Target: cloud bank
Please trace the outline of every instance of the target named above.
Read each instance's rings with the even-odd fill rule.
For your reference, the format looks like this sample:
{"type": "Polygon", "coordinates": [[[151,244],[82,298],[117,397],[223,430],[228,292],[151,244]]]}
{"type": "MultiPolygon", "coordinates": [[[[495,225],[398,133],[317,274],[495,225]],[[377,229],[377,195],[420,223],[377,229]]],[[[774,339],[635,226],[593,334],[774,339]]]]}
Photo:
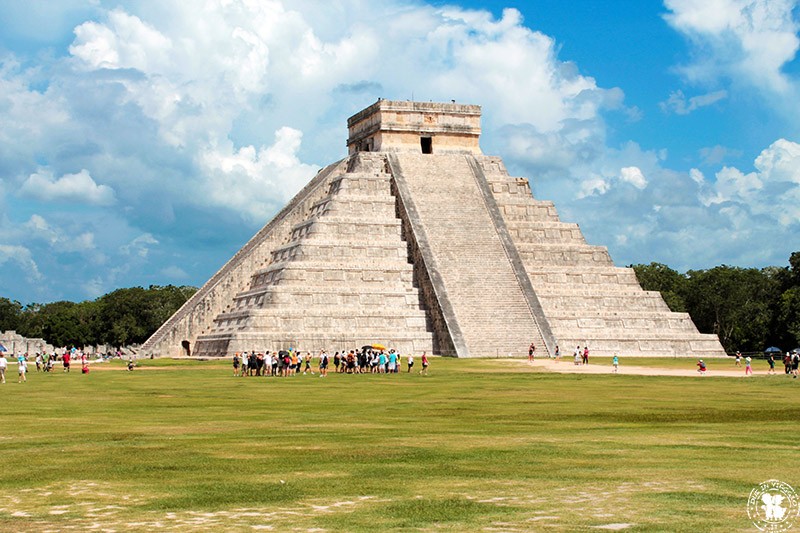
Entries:
{"type": "MultiPolygon", "coordinates": [[[[379,98],[473,102],[483,106],[484,152],[503,156],[511,171],[531,178],[536,196],[555,200],[564,220],[579,221],[592,242],[608,244],[617,263],[661,260],[677,267],[783,262],[788,252],[751,246],[798,231],[796,215],[776,215],[768,206],[786,206],[798,196],[796,144],[788,139],[774,140],[748,168],[721,167],[707,177],[697,168],[672,169],[665,150],[642,146],[634,140],[609,142],[609,116],[642,116],[640,109],[625,104],[624,88],[602,87],[576,64],[560,59],[557,40],[527,26],[519,11],[506,8],[498,18],[487,11],[404,2],[212,1],[199,5],[174,1],[100,3],[88,14],[63,7],[65,20],[81,16],[54,54],[0,54],[0,105],[4,126],[0,131],[0,204],[6,208],[0,222],[0,244],[9,256],[0,263],[0,277],[10,281],[23,268],[37,281],[26,285],[0,284],[7,295],[26,301],[92,297],[122,285],[203,282],[324,165],[345,156],[346,118],[379,98]]],[[[791,93],[797,80],[782,70],[798,49],[790,2],[716,1],[711,12],[696,2],[669,0],[667,22],[694,43],[694,53],[680,69],[685,78],[698,81],[737,75],[766,92],[791,93]]],[[[685,114],[730,100],[729,89],[711,88],[690,97],[674,91],[662,107],[671,114],[685,114]]],[[[726,150],[719,146],[706,155],[710,162],[726,150]]],[[[19,28],[33,27],[32,20],[20,20],[19,28]]]]}

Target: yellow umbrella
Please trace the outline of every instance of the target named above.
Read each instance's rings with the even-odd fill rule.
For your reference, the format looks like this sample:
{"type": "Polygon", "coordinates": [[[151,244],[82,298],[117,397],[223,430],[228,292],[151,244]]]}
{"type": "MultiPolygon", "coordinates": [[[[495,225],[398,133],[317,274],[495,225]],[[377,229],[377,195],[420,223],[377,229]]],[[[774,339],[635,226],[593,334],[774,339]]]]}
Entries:
{"type": "Polygon", "coordinates": [[[385,350],[386,348],[384,345],[380,344],[372,344],[372,348],[378,350],[385,350]]]}

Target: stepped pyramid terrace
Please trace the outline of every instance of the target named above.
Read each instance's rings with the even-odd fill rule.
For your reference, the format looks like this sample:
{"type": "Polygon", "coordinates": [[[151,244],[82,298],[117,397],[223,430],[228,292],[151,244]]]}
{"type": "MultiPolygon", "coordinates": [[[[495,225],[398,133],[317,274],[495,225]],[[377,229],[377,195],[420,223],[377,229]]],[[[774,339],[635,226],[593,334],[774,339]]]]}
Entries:
{"type": "Polygon", "coordinates": [[[642,290],[632,269],[615,267],[605,247],[587,244],[577,224],[561,221],[553,202],[533,198],[528,179],[509,176],[500,157],[483,155],[479,146],[481,108],[471,105],[380,100],[349,119],[348,156],[323,169],[143,345],[144,353],[158,355],[231,356],[234,352],[294,348],[305,351],[352,349],[377,342],[405,353],[431,353],[459,357],[522,356],[533,341],[540,354],[553,354],[557,344],[564,355],[570,355],[576,346],[588,346],[593,355],[721,357],[725,354],[716,336],[699,333],[687,314],[671,312],[658,293],[642,290]]]}

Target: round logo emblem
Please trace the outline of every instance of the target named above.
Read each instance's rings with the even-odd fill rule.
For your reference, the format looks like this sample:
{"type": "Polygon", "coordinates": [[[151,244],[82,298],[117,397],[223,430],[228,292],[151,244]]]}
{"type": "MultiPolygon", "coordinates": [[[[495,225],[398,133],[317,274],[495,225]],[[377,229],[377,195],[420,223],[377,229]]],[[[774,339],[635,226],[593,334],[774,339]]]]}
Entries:
{"type": "Polygon", "coordinates": [[[764,532],[773,533],[785,532],[791,528],[800,514],[800,502],[794,489],[788,484],[778,480],[769,480],[761,483],[751,491],[747,505],[747,512],[755,527],[764,532]]]}

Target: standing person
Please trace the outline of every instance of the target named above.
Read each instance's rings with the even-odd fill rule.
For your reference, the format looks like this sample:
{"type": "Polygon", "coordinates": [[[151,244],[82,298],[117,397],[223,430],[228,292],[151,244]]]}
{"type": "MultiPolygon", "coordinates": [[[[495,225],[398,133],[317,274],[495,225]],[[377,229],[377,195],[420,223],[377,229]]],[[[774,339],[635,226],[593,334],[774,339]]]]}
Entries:
{"type": "Polygon", "coordinates": [[[619,362],[618,355],[615,353],[612,360],[613,369],[613,373],[618,373],[618,368],[619,362]]]}
{"type": "Polygon", "coordinates": [[[42,366],[43,360],[42,355],[38,352],[36,352],[35,359],[35,361],[37,372],[39,372],[42,370],[42,366]]]}
{"type": "Polygon", "coordinates": [[[242,353],[241,365],[241,377],[247,377],[249,367],[249,363],[248,352],[246,352],[246,351],[242,353]]]}
{"type": "Polygon", "coordinates": [[[264,358],[264,376],[271,376],[272,372],[274,356],[269,350],[266,350],[264,358]]]}
{"type": "Polygon", "coordinates": [[[422,365],[422,369],[420,370],[420,374],[424,373],[427,377],[428,373],[428,369],[429,363],[428,358],[426,354],[426,352],[423,352],[421,359],[422,365]]]}
{"type": "Polygon", "coordinates": [[[735,365],[736,367],[740,367],[741,365],[741,353],[738,351],[737,350],[735,357],[735,365]]]}
{"type": "Polygon", "coordinates": [[[20,352],[17,357],[18,367],[18,383],[25,382],[27,381],[26,377],[27,369],[27,363],[24,355],[20,352]]]}
{"type": "Polygon", "coordinates": [[[584,366],[589,364],[589,350],[587,346],[585,346],[583,352],[582,358],[584,366]]]}
{"type": "Polygon", "coordinates": [[[768,374],[774,374],[775,372],[775,363],[774,356],[770,353],[768,360],[769,367],[768,374]]]}
{"type": "Polygon", "coordinates": [[[791,367],[793,378],[797,380],[798,374],[798,366],[800,366],[800,353],[796,352],[791,356],[791,367]]]}
{"type": "Polygon", "coordinates": [[[320,357],[319,369],[320,373],[320,377],[325,377],[327,376],[329,361],[328,355],[324,350],[320,357]]]}
{"type": "Polygon", "coordinates": [[[748,375],[752,375],[751,359],[748,355],[745,359],[745,374],[748,375]]]}
{"type": "Polygon", "coordinates": [[[558,345],[555,346],[555,350],[554,357],[557,362],[558,361],[560,360],[560,350],[558,345]]]}
{"type": "Polygon", "coordinates": [[[307,352],[304,362],[305,362],[305,367],[303,371],[304,376],[308,371],[311,375],[315,375],[312,369],[311,368],[311,363],[312,357],[311,352],[307,352]]]}
{"type": "Polygon", "coordinates": [[[408,369],[408,373],[410,373],[412,370],[414,363],[414,359],[413,354],[409,353],[407,360],[408,369]]]}
{"type": "Polygon", "coordinates": [[[233,360],[233,376],[237,377],[239,376],[240,368],[240,361],[238,352],[234,353],[233,360]]]}
{"type": "Polygon", "coordinates": [[[580,365],[582,360],[582,356],[580,348],[580,346],[577,346],[574,352],[574,364],[576,365],[580,365]]]}
{"type": "Polygon", "coordinates": [[[533,342],[532,342],[529,347],[529,362],[533,362],[535,358],[535,352],[536,348],[533,342]]]}
{"type": "Polygon", "coordinates": [[[791,371],[791,356],[789,352],[788,351],[783,359],[783,361],[785,368],[785,375],[789,375],[791,371]]]}
{"type": "Polygon", "coordinates": [[[71,355],[69,351],[65,351],[65,352],[62,358],[62,362],[64,370],[63,371],[68,373],[70,370],[70,363],[71,355]]]}
{"type": "Polygon", "coordinates": [[[388,361],[388,373],[395,373],[397,365],[397,355],[394,350],[391,350],[389,354],[388,361]]]}
{"type": "Polygon", "coordinates": [[[8,362],[5,356],[5,352],[0,352],[0,384],[6,384],[5,376],[6,370],[8,366],[8,362]]]}

